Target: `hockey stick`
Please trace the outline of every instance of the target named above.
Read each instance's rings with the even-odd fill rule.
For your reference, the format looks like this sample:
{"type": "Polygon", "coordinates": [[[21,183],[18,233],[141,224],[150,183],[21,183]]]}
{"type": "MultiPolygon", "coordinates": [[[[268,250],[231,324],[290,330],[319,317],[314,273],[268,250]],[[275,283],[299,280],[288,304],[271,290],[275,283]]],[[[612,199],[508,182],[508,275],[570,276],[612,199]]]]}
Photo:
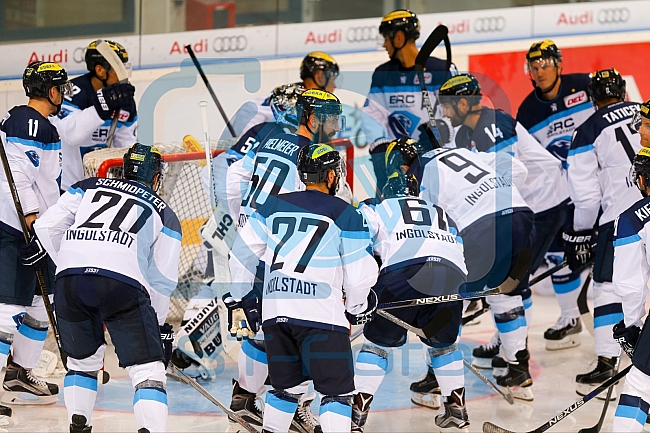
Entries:
{"type": "Polygon", "coordinates": [[[510,405],[514,405],[514,400],[512,395],[509,391],[507,394],[505,393],[495,385],[486,377],[481,373],[465,359],[463,357],[463,362],[466,367],[487,385],[493,390],[502,396],[510,405]]]}
{"type": "Polygon", "coordinates": [[[432,52],[440,43],[444,41],[446,49],[447,60],[446,65],[448,71],[451,65],[451,48],[448,36],[448,28],[441,24],[436,27],[429,36],[423,45],[415,59],[415,67],[421,88],[422,98],[422,103],[427,111],[429,119],[428,124],[430,129],[426,131],[433,144],[436,141],[441,144],[440,132],[435,121],[435,113],[438,103],[438,99],[436,99],[436,107],[432,106],[426,85],[424,73],[426,62],[432,52]]]}
{"type": "MultiPolygon", "coordinates": [[[[24,238],[26,244],[30,243],[29,235],[29,231],[15,183],[9,164],[4,144],[0,138],[0,156],[5,173],[7,181],[13,200],[16,212],[21,225],[24,238]]],[[[62,348],[59,330],[50,300],[42,271],[38,268],[35,272],[38,284],[47,314],[64,367],[67,372],[67,355],[62,348]]]]}
{"type": "Polygon", "coordinates": [[[378,309],[391,309],[430,304],[434,304],[457,301],[468,299],[474,299],[492,295],[511,293],[517,287],[528,271],[532,257],[530,250],[523,248],[520,252],[516,261],[508,277],[502,284],[495,288],[488,288],[484,290],[471,292],[437,296],[408,300],[390,302],[378,305],[378,309]]]}
{"type": "Polygon", "coordinates": [[[480,309],[468,316],[462,318],[462,320],[461,324],[464,326],[471,322],[482,315],[490,310],[490,305],[484,300],[486,299],[481,299],[481,303],[482,305],[480,309]]]}
{"type": "Polygon", "coordinates": [[[549,276],[564,268],[568,266],[568,263],[565,259],[563,262],[551,268],[539,275],[534,278],[529,282],[529,286],[532,286],[543,280],[549,276]]]}
{"type": "Polygon", "coordinates": [[[444,307],[439,310],[433,319],[426,325],[422,328],[415,327],[387,312],[377,308],[377,314],[382,317],[413,333],[422,338],[428,339],[434,336],[444,328],[453,318],[453,312],[448,307],[444,307]]]}
{"type": "MultiPolygon", "coordinates": [[[[120,83],[128,83],[128,74],[124,65],[113,49],[103,40],[99,39],[95,44],[97,50],[115,71],[118,79],[120,83]]],[[[114,137],[121,110],[118,108],[115,112],[111,122],[106,142],[106,148],[111,148],[114,137]]]]}
{"type": "MultiPolygon", "coordinates": [[[[608,390],[602,412],[598,421],[596,425],[588,428],[581,429],[578,433],[599,433],[605,418],[609,405],[611,397],[614,388],[612,385],[608,390]]],[[[619,356],[616,360],[615,371],[618,371],[620,360],[619,356]]]]}
{"type": "Polygon", "coordinates": [[[237,422],[249,432],[252,433],[259,433],[254,427],[245,420],[237,413],[231,410],[224,405],[203,387],[181,370],[177,368],[174,364],[170,363],[168,367],[175,376],[181,381],[191,386],[212,403],[218,407],[231,419],[237,422]]]}
{"type": "MultiPolygon", "coordinates": [[[[629,372],[632,366],[632,364],[608,380],[604,382],[584,397],[580,399],[538,428],[526,433],[541,433],[547,430],[591,400],[606,389],[613,386],[629,372]]],[[[485,433],[516,433],[498,426],[490,422],[484,422],[482,430],[485,433]]]]}
{"type": "Polygon", "coordinates": [[[594,334],[594,320],[587,303],[587,294],[589,285],[592,279],[593,269],[589,273],[587,277],[584,282],[577,300],[577,304],[581,315],[581,319],[585,325],[585,326],[593,338],[594,334]]]}
{"type": "Polygon", "coordinates": [[[236,137],[236,133],[233,127],[229,121],[227,116],[225,112],[211,86],[190,44],[185,47],[189,54],[204,83],[206,86],[222,117],[225,122],[228,129],[233,137],[236,137]]]}

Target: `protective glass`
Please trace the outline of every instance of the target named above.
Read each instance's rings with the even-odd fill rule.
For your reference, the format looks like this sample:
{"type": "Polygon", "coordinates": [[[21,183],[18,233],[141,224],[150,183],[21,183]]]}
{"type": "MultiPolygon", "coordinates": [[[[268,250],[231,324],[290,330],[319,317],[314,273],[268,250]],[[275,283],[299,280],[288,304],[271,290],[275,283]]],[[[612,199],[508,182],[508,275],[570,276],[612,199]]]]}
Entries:
{"type": "Polygon", "coordinates": [[[637,111],[633,116],[630,123],[630,128],[634,131],[638,133],[640,129],[642,124],[642,116],[640,111],[637,111]]]}
{"type": "Polygon", "coordinates": [[[550,68],[555,68],[555,63],[554,59],[548,58],[541,58],[543,59],[536,60],[529,62],[525,62],[524,67],[524,71],[526,75],[530,75],[542,71],[550,70],[550,68]]]}
{"type": "Polygon", "coordinates": [[[61,93],[63,97],[66,97],[71,98],[73,95],[73,88],[71,83],[70,82],[66,82],[66,83],[56,86],[57,90],[61,93]]]}
{"type": "Polygon", "coordinates": [[[346,119],[344,115],[328,114],[323,116],[324,118],[324,122],[325,126],[333,128],[338,125],[338,130],[341,131],[345,130],[346,126],[346,119]]]}

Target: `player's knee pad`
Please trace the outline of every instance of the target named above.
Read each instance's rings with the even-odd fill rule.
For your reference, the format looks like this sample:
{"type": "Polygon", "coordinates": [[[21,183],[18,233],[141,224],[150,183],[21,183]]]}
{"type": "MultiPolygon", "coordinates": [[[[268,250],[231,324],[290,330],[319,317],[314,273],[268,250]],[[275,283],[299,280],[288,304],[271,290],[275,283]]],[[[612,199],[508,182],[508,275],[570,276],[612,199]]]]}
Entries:
{"type": "Polygon", "coordinates": [[[23,338],[27,340],[43,342],[46,338],[49,324],[47,320],[39,320],[28,313],[26,313],[23,318],[22,323],[18,329],[18,333],[17,340],[23,338]]]}
{"type": "Polygon", "coordinates": [[[328,395],[322,396],[321,401],[321,406],[325,405],[332,402],[339,403],[350,406],[352,407],[353,397],[350,393],[345,395],[328,395]]]}
{"type": "Polygon", "coordinates": [[[67,361],[67,365],[68,369],[77,371],[86,372],[91,372],[100,370],[103,366],[104,355],[106,347],[106,345],[103,345],[98,348],[94,354],[86,358],[81,359],[77,359],[72,357],[68,357],[67,361]]]}
{"type": "MultiPolygon", "coordinates": [[[[287,390],[274,389],[268,391],[269,396],[267,396],[267,403],[273,404],[273,399],[278,399],[282,401],[297,405],[301,397],[302,393],[298,393],[290,392],[287,390]]],[[[295,386],[288,390],[294,391],[295,386]]]]}
{"type": "Polygon", "coordinates": [[[128,372],[132,382],[132,385],[135,389],[138,384],[148,381],[160,382],[164,385],[166,382],[166,370],[163,363],[159,360],[154,362],[145,363],[126,367],[127,372],[128,372]]]}
{"type": "Polygon", "coordinates": [[[357,363],[361,363],[375,365],[385,371],[387,372],[389,360],[390,348],[384,347],[368,341],[364,342],[360,351],[357,357],[357,363]]]}
{"type": "Polygon", "coordinates": [[[613,283],[609,282],[594,282],[593,288],[594,302],[595,307],[606,304],[621,303],[622,301],[620,296],[615,293],[613,283]]]}

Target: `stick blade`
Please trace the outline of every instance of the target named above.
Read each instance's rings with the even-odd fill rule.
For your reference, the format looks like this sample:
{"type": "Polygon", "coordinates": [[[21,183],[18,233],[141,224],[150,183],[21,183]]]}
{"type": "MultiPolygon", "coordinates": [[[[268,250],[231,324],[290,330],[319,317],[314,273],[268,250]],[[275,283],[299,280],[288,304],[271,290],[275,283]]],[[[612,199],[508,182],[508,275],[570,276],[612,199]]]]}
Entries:
{"type": "Polygon", "coordinates": [[[441,24],[436,27],[424,43],[417,56],[415,61],[416,67],[418,66],[424,68],[426,61],[434,50],[444,39],[448,34],[448,28],[444,25],[441,24]]]}
{"type": "Polygon", "coordinates": [[[482,429],[483,433],[516,433],[498,426],[490,422],[484,422],[482,429]]]}
{"type": "Polygon", "coordinates": [[[436,314],[434,318],[426,325],[422,329],[423,332],[426,338],[430,338],[434,336],[444,328],[453,318],[453,313],[450,308],[445,306],[440,309],[436,314]]]}

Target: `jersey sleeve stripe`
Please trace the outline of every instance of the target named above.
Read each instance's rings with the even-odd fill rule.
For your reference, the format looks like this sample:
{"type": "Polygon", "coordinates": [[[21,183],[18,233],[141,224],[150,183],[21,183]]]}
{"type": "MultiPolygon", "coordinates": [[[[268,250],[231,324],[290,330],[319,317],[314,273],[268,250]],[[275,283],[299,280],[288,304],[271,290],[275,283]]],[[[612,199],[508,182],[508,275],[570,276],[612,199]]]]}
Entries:
{"type": "Polygon", "coordinates": [[[623,238],[617,239],[614,242],[614,247],[617,247],[629,244],[640,241],[641,239],[640,235],[637,234],[623,238]]]}
{"type": "Polygon", "coordinates": [[[370,236],[368,231],[341,231],[341,237],[352,239],[370,239],[370,236]]]}
{"type": "Polygon", "coordinates": [[[79,188],[75,188],[72,186],[70,186],[67,192],[71,194],[81,194],[82,196],[86,193],[85,192],[83,189],[79,188]]]}
{"type": "Polygon", "coordinates": [[[568,156],[572,156],[593,150],[595,150],[595,148],[593,144],[588,144],[574,149],[570,149],[568,153],[568,156]]]}
{"type": "Polygon", "coordinates": [[[178,240],[181,241],[182,237],[181,233],[175,231],[167,227],[163,226],[161,230],[162,233],[170,237],[178,240]]]}
{"type": "Polygon", "coordinates": [[[9,142],[17,143],[25,146],[34,147],[44,150],[48,151],[61,150],[61,142],[59,141],[51,143],[44,143],[39,141],[19,138],[20,137],[8,137],[5,139],[9,142]]]}
{"type": "Polygon", "coordinates": [[[497,152],[502,150],[506,148],[507,147],[511,146],[518,141],[518,137],[517,136],[513,136],[513,137],[496,144],[487,150],[486,152],[497,152]]]}

